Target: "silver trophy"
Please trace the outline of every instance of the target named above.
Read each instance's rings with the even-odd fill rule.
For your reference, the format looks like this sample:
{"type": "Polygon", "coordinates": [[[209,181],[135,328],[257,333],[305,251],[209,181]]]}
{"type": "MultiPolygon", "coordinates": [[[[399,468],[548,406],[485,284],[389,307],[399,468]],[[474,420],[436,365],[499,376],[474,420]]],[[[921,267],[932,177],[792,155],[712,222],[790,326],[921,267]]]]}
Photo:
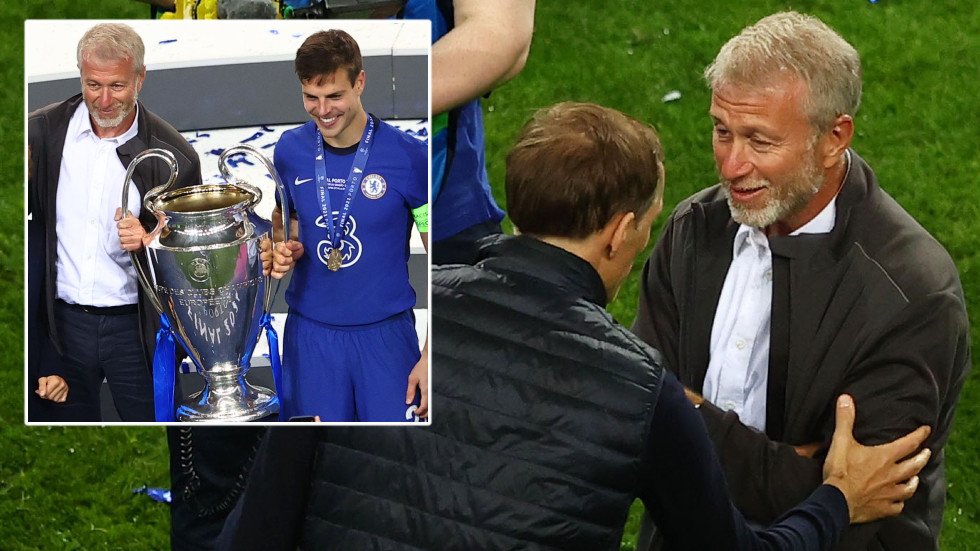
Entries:
{"type": "Polygon", "coordinates": [[[219,160],[219,170],[228,183],[200,185],[170,190],[177,177],[176,158],[164,149],[149,149],[136,156],[128,167],[122,193],[122,206],[124,213],[128,204],[129,183],[137,165],[149,157],[159,157],[168,163],[171,173],[167,182],[147,192],[142,205],[159,219],[150,243],[132,256],[139,281],[155,308],[167,317],[175,336],[205,379],[204,389],[184,399],[175,414],[178,421],[251,421],[278,413],[279,401],[274,391],[249,384],[245,377],[249,368],[248,361],[258,341],[263,316],[269,312],[273,295],[269,278],[264,276],[260,255],[262,239],[272,238],[271,223],[256,215],[254,209],[263,194],[258,188],[242,180],[231,178],[226,159],[235,153],[250,153],[260,160],[275,182],[282,206],[284,230],[288,239],[288,204],[284,188],[273,166],[256,148],[243,144],[225,150],[219,160]]]}

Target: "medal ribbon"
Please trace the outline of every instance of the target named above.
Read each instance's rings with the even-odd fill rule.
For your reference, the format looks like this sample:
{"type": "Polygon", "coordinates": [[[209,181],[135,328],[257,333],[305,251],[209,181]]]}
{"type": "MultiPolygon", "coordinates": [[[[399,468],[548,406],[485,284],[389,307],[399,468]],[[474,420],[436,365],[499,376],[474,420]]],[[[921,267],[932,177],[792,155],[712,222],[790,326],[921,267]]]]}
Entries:
{"type": "Polygon", "coordinates": [[[278,336],[272,324],[272,315],[266,312],[261,319],[260,326],[265,330],[268,344],[270,362],[277,396],[282,396],[281,371],[281,361],[279,351],[278,336]]]}
{"type": "Polygon", "coordinates": [[[153,377],[155,419],[159,422],[173,422],[175,418],[174,401],[175,371],[175,338],[167,317],[161,313],[160,318],[160,328],[157,333],[152,373],[153,377]]]}
{"type": "Polygon", "coordinates": [[[359,186],[369,156],[369,152],[374,132],[374,121],[372,115],[367,115],[368,119],[360,141],[347,179],[345,201],[338,220],[337,227],[334,226],[329,194],[326,182],[326,173],[323,140],[318,128],[314,124],[315,146],[315,171],[317,188],[321,210],[327,230],[327,237],[332,249],[339,250],[341,240],[355,193],[359,186]]]}

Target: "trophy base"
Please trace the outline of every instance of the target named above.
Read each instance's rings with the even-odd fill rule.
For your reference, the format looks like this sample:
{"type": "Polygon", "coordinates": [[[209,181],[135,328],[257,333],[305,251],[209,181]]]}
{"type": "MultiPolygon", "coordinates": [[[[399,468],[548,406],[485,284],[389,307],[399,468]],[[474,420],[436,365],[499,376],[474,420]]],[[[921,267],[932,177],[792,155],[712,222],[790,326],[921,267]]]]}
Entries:
{"type": "Polygon", "coordinates": [[[189,396],[177,410],[176,415],[177,420],[183,422],[242,422],[255,421],[278,414],[280,403],[274,392],[264,387],[251,385],[245,378],[245,373],[240,370],[236,373],[209,373],[204,375],[206,381],[204,389],[189,396]]]}

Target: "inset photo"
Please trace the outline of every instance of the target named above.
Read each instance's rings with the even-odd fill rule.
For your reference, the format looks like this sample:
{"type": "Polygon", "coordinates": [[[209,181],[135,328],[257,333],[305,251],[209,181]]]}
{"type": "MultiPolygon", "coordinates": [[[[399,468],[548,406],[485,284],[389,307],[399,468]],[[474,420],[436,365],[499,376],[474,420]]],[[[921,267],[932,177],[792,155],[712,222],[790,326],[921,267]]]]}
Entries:
{"type": "Polygon", "coordinates": [[[345,424],[428,424],[429,316],[428,210],[430,193],[430,23],[407,20],[131,21],[123,22],[30,20],[25,22],[26,173],[25,208],[25,423],[34,424],[310,422],[345,424]]]}

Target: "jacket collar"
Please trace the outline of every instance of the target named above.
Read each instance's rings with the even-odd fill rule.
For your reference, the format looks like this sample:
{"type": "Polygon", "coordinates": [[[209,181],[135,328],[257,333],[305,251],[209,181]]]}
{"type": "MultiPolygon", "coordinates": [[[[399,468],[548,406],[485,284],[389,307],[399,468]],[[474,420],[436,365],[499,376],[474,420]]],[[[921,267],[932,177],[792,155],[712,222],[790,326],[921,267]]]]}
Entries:
{"type": "MultiPolygon", "coordinates": [[[[831,263],[848,249],[848,240],[850,217],[853,210],[865,201],[876,185],[876,179],[869,165],[853,150],[849,150],[850,161],[843,185],[836,198],[836,218],[833,229],[829,233],[780,236],[770,237],[769,244],[773,255],[799,259],[808,258],[820,265],[831,263]]],[[[691,208],[695,212],[700,209],[704,212],[708,220],[720,224],[722,220],[726,221],[726,229],[733,238],[738,226],[732,219],[726,200],[719,186],[715,186],[692,201],[691,208]]],[[[726,240],[725,247],[731,249],[732,242],[726,240]]]]}
{"type": "Polygon", "coordinates": [[[829,233],[780,236],[770,238],[770,245],[773,253],[789,258],[810,258],[815,262],[815,266],[831,264],[844,254],[849,245],[847,237],[849,233],[850,216],[854,208],[865,201],[875,180],[873,173],[867,163],[851,150],[849,168],[836,200],[836,218],[833,229],[829,233]]]}
{"type": "Polygon", "coordinates": [[[604,284],[595,269],[583,259],[565,250],[528,236],[516,236],[498,235],[485,240],[481,247],[481,259],[477,266],[497,273],[528,277],[538,280],[554,288],[559,289],[571,295],[605,307],[608,301],[604,284]]]}

